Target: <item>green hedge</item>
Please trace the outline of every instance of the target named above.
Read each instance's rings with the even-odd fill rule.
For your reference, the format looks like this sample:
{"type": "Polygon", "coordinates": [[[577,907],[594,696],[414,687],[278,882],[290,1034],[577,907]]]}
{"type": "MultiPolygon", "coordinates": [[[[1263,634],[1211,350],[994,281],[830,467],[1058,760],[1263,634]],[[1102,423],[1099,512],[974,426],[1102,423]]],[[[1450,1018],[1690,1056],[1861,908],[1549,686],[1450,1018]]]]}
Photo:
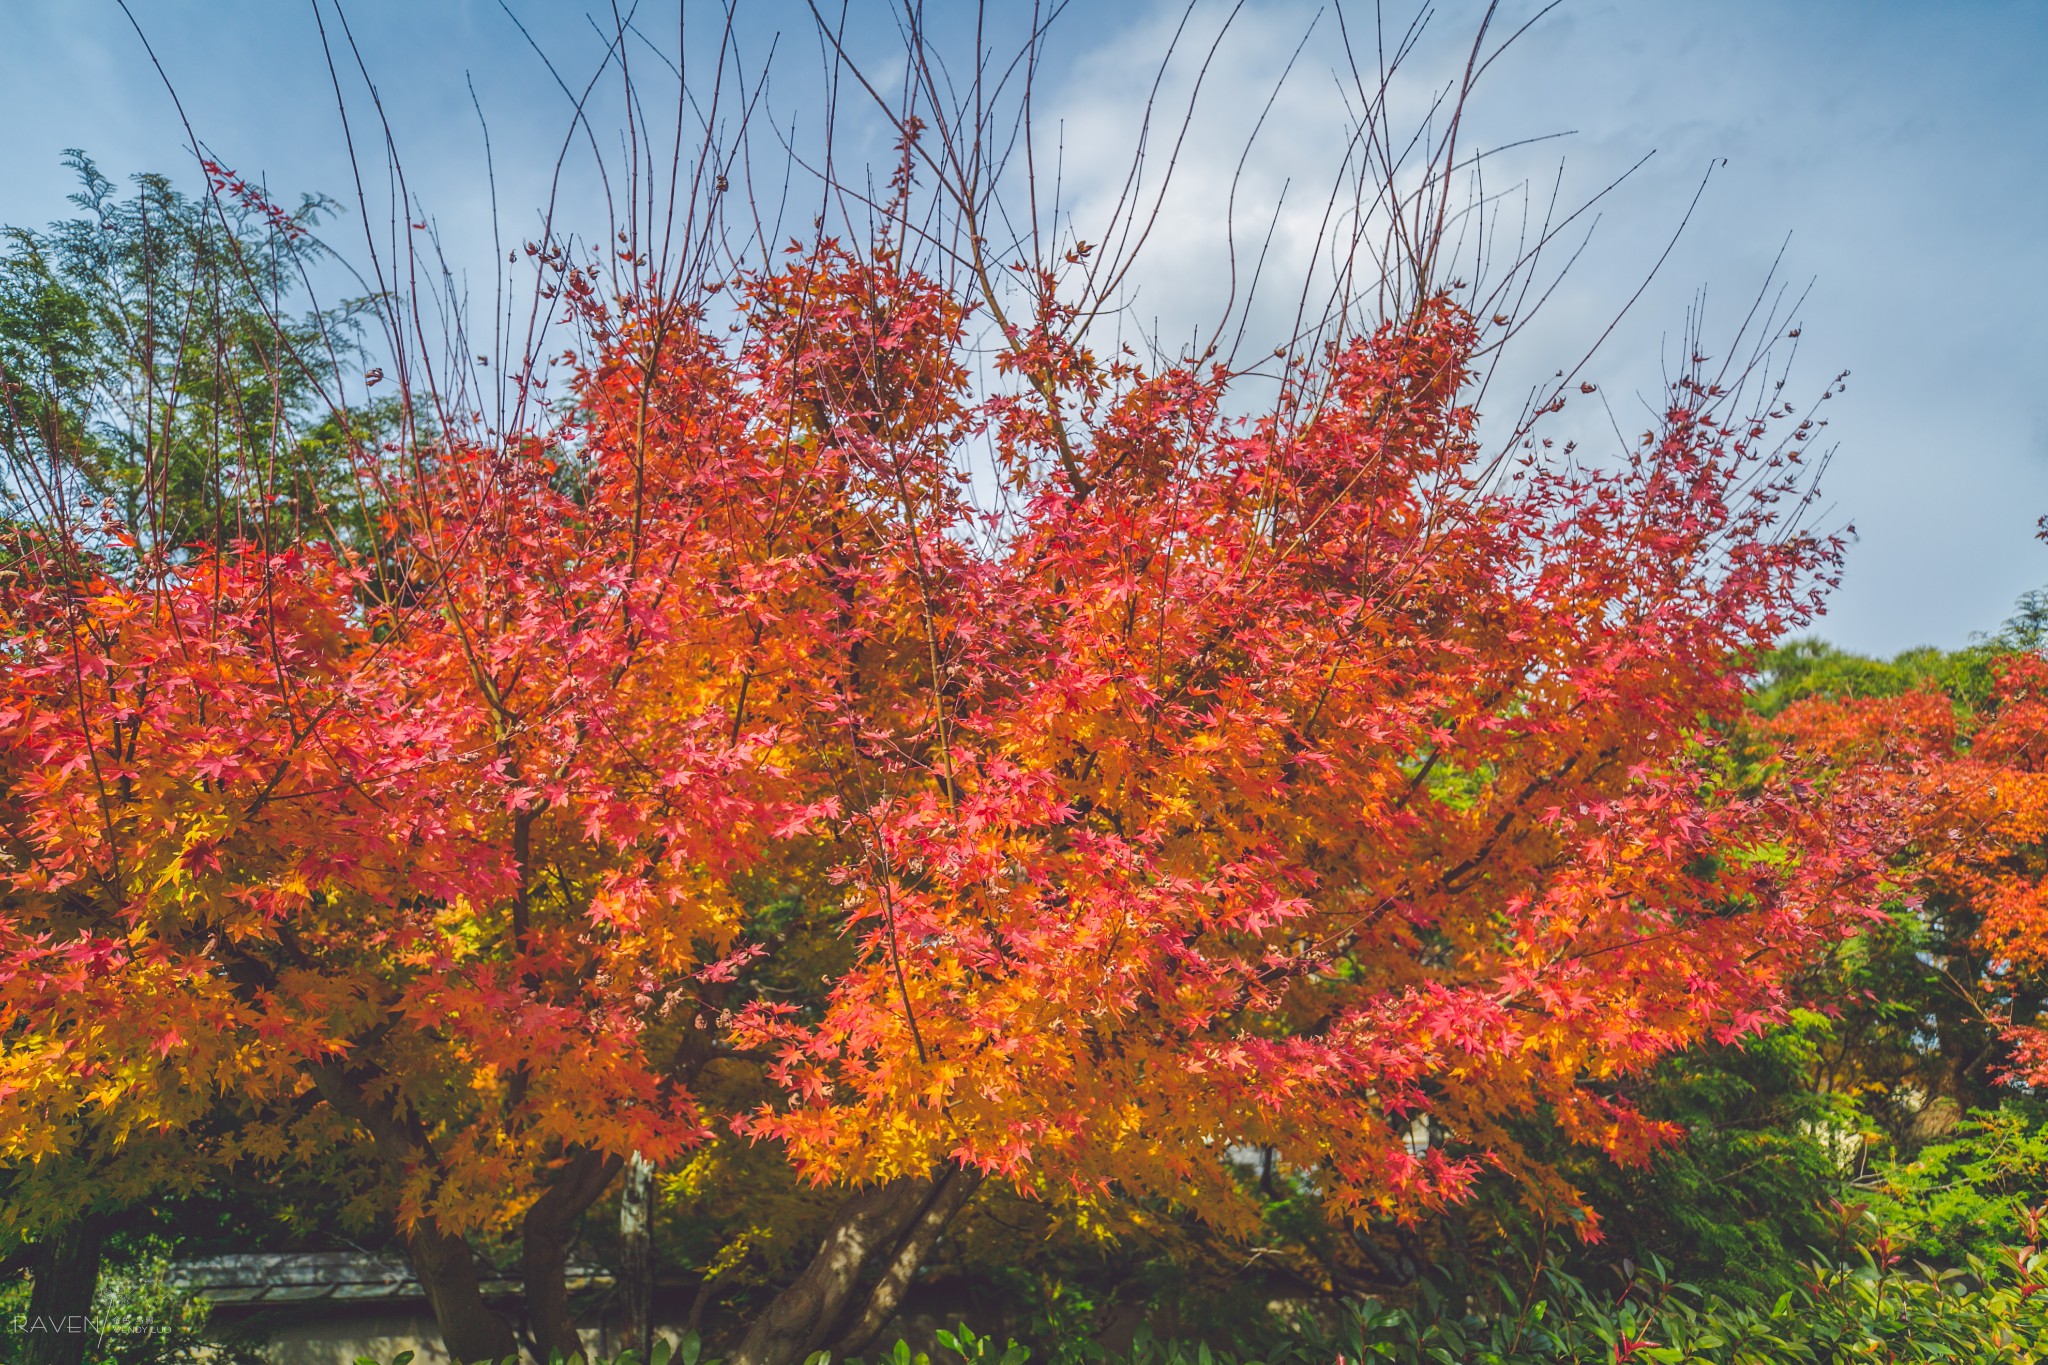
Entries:
{"type": "MultiPolygon", "coordinates": [[[[1438,1286],[1424,1285],[1411,1306],[1357,1302],[1326,1318],[1305,1312],[1290,1326],[1278,1326],[1255,1354],[1235,1355],[1198,1342],[1160,1340],[1141,1329],[1127,1352],[1112,1356],[1091,1342],[1059,1343],[1059,1354],[1093,1357],[1109,1365],[1359,1365],[1378,1360],[1456,1365],[1694,1365],[1815,1365],[1867,1361],[2029,1365],[2048,1361],[2048,1256],[2036,1245],[2006,1247],[1992,1260],[1972,1257],[1960,1268],[1943,1271],[1896,1260],[1882,1243],[1849,1264],[1814,1264],[1808,1285],[1783,1294],[1769,1308],[1744,1308],[1667,1278],[1653,1265],[1615,1293],[1600,1293],[1562,1272],[1546,1271],[1532,1294],[1498,1282],[1485,1312],[1469,1310],[1438,1286]]],[[[1032,1350],[1011,1340],[1002,1346],[964,1327],[938,1334],[939,1361],[900,1342],[873,1363],[849,1359],[839,1365],[996,1365],[1026,1365],[1032,1350]]],[[[657,1346],[648,1365],[715,1365],[692,1335],[657,1346]]],[[[607,1365],[643,1365],[636,1353],[626,1352],[607,1365]]],[[[827,1353],[818,1353],[806,1365],[834,1365],[827,1353]]],[[[391,1365],[410,1365],[409,1352],[391,1365]]]]}

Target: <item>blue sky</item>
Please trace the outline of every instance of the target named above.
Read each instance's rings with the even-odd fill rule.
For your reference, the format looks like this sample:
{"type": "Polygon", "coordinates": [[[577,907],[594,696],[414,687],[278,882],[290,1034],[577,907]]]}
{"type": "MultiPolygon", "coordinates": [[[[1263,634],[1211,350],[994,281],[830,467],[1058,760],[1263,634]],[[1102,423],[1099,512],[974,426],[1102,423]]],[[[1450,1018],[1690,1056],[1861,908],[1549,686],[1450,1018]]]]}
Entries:
{"type": "MultiPolygon", "coordinates": [[[[1998,624],[2019,592],[2048,583],[2048,549],[2032,537],[2048,496],[2048,88],[2048,4],[2011,2],[1565,0],[1490,73],[1476,115],[1480,140],[1572,134],[1501,159],[1496,186],[1547,182],[1562,160],[1567,197],[1584,197],[1648,152],[1653,159],[1603,204],[1593,241],[1525,344],[1530,371],[1596,334],[1661,251],[1709,164],[1719,163],[1676,251],[1591,366],[1626,426],[1637,395],[1652,396],[1689,304],[1704,298],[1707,337],[1731,326],[1772,266],[1804,296],[1798,384],[1817,392],[1838,369],[1851,371],[1847,393],[1827,405],[1838,452],[1826,482],[1829,523],[1857,526],[1845,581],[1820,632],[1852,648],[1885,654],[1924,642],[1950,647],[1998,624]]],[[[396,131],[411,183],[460,261],[489,261],[489,195],[474,97],[488,119],[507,235],[528,231],[566,125],[568,103],[496,0],[355,0],[346,11],[396,131]]],[[[1304,187],[1325,178],[1340,124],[1329,90],[1335,49],[1329,11],[1314,4],[1254,0],[1237,19],[1212,71],[1205,104],[1139,288],[1138,308],[1170,333],[1204,315],[1220,232],[1213,202],[1235,168],[1244,113],[1264,101],[1306,32],[1311,35],[1246,174],[1241,203],[1261,219],[1288,185],[1277,250],[1284,266],[1304,187]]],[[[155,168],[191,177],[184,130],[138,39],[113,0],[9,0],[0,10],[0,221],[37,224],[65,212],[62,148],[83,147],[112,174],[155,168]]],[[[349,192],[352,181],[309,4],[278,0],[131,0],[198,133],[224,161],[282,191],[349,192]]],[[[1085,212],[1120,167],[1148,64],[1179,5],[1077,8],[1063,27],[1043,106],[1066,127],[1068,197],[1085,212]]],[[[755,0],[742,36],[755,52],[783,34],[770,103],[790,118],[816,106],[817,49],[803,7],[755,0]]],[[[602,46],[577,0],[507,0],[569,79],[586,78],[602,46]]],[[[852,0],[859,43],[884,61],[893,37],[883,0],[852,0]]],[[[589,208],[600,191],[579,160],[564,185],[570,213],[589,208]]],[[[1477,18],[1477,4],[1441,3],[1432,26],[1447,39],[1477,18]]],[[[675,0],[640,7],[650,35],[673,34],[675,0]]],[[[1420,69],[1442,69],[1452,43],[1428,50],[1420,69]]],[[[615,130],[616,110],[600,103],[593,122],[615,130]]],[[[1221,21],[1220,3],[1199,13],[1196,28],[1221,21]]]]}

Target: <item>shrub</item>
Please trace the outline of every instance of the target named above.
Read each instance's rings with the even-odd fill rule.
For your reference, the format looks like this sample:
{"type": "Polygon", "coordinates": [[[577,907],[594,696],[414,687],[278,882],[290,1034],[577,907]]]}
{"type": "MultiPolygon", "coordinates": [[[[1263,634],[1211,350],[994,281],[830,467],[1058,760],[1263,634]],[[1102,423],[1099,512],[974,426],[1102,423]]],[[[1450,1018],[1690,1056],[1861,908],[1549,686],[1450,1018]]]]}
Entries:
{"type": "MultiPolygon", "coordinates": [[[[85,1365],[262,1365],[261,1357],[248,1343],[222,1339],[207,1331],[211,1303],[171,1282],[169,1252],[165,1244],[154,1240],[144,1243],[135,1258],[107,1270],[100,1277],[85,1327],[90,1339],[85,1352],[85,1365]]],[[[0,1353],[9,1361],[25,1356],[31,1335],[52,1325],[34,1323],[29,1316],[30,1284],[26,1280],[0,1288],[0,1353]]]]}
{"type": "Polygon", "coordinates": [[[1884,1221],[1903,1253],[1939,1264],[1956,1265],[1968,1256],[1995,1257],[2003,1245],[2028,1234],[2030,1210],[2048,1199],[2048,1108],[2037,1100],[2015,1099],[1991,1110],[1974,1111],[1943,1140],[1924,1147],[1912,1160],[1887,1167],[1873,1202],[1874,1213],[1884,1221]]]}
{"type": "MultiPolygon", "coordinates": [[[[1502,1278],[1485,1307],[1441,1280],[1424,1282],[1411,1304],[1351,1301],[1330,1314],[1302,1311],[1289,1321],[1274,1320],[1260,1340],[1242,1351],[1221,1350],[1205,1342],[1158,1338],[1142,1326],[1125,1353],[1106,1353],[1084,1334],[1046,1346],[1051,1359],[1100,1358],[1115,1365],[1318,1365],[1330,1362],[1394,1361],[1452,1365],[1830,1365],[1856,1360],[2030,1365],[2048,1360],[2048,1258],[2036,1237],[2043,1216],[2036,1212],[2022,1227],[2027,1240],[1945,1270],[1903,1260],[1886,1237],[1846,1258],[1811,1263],[1807,1282],[1764,1307],[1735,1303],[1671,1278],[1659,1262],[1628,1271],[1618,1292],[1605,1292],[1558,1268],[1546,1269],[1524,1292],[1502,1278]]],[[[939,1360],[900,1340],[871,1365],[1010,1365],[1026,1365],[1033,1352],[1013,1340],[1001,1347],[964,1326],[938,1335],[939,1360]]],[[[647,1365],[720,1365],[704,1355],[701,1339],[689,1333],[677,1344],[659,1343],[647,1365]]],[[[642,1365],[631,1351],[598,1365],[642,1365]]],[[[822,1351],[806,1365],[835,1365],[822,1351]]],[[[870,1365],[857,1357],[836,1365],[870,1365]]],[[[410,1365],[409,1352],[391,1365],[410,1365]]]]}

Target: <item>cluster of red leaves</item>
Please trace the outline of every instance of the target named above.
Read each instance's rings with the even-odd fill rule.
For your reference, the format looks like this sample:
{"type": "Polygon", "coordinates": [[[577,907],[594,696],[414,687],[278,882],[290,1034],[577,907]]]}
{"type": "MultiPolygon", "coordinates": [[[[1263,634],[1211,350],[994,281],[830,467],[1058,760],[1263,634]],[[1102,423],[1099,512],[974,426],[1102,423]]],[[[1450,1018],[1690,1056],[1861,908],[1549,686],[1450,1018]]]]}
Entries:
{"type": "Polygon", "coordinates": [[[1465,392],[1475,329],[1444,299],[1328,357],[1312,416],[1230,421],[1222,373],[1101,367],[1048,313],[1015,337],[998,394],[976,394],[962,359],[969,310],[928,278],[830,246],[736,285],[745,326],[721,334],[699,306],[580,298],[605,346],[582,374],[574,424],[545,438],[440,452],[390,518],[395,554],[362,564],[247,549],[202,559],[151,585],[20,580],[5,601],[9,667],[0,689],[0,1037],[0,1156],[25,1160],[234,1111],[233,1157],[286,1151],[285,1116],[331,1115],[411,1172],[401,1212],[459,1227],[505,1215],[567,1147],[672,1156],[721,1122],[782,1146],[815,1179],[867,1180],[962,1161],[1032,1190],[1154,1194],[1239,1217],[1226,1150],[1271,1145],[1353,1218],[1398,1217],[1461,1195],[1488,1161],[1567,1194],[1521,1156],[1511,1125],[1541,1110],[1574,1138],[1632,1160],[1671,1135],[1612,1098],[1612,1080],[1703,1038],[1741,1035],[1776,1016],[1788,974],[1870,897],[1864,844],[1802,783],[1737,784],[1714,736],[1741,713],[1741,663],[1805,615],[1838,547],[1781,531],[1778,506],[1797,484],[1705,385],[1681,386],[1659,435],[1612,471],[1483,462],[1465,392]],[[844,967],[794,1000],[755,987],[790,942],[750,918],[765,899],[800,897],[844,967]],[[750,1113],[702,1112],[692,1082],[715,1057],[762,1058],[781,1098],[750,1113]],[[968,450],[994,453],[1001,515],[965,470],[968,450]]]}
{"type": "Polygon", "coordinates": [[[308,237],[310,230],[306,223],[276,204],[261,188],[250,183],[230,169],[210,159],[202,159],[201,168],[207,177],[210,190],[217,196],[226,195],[244,211],[262,219],[273,229],[288,239],[301,240],[308,237]]]}

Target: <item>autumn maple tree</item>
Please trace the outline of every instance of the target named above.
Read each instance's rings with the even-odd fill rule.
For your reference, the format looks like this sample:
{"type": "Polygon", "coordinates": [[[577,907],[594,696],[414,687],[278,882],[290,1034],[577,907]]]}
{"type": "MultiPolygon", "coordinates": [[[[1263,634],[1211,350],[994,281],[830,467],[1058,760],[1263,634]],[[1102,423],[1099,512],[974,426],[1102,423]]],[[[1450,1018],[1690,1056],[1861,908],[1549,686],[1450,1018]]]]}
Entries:
{"type": "Polygon", "coordinates": [[[1571,1188],[1517,1144],[1515,1122],[1540,1112],[1573,1141],[1629,1162],[1676,1136],[1614,1098],[1612,1082],[1700,1039],[1739,1037],[1779,1017],[1789,975],[1870,901],[1871,851],[1791,755],[1763,781],[1722,753],[1756,652],[1812,615],[1840,545],[1802,529],[1805,428],[1751,372],[1693,361],[1643,444],[1605,464],[1557,460],[1529,428],[1490,448],[1471,399],[1494,324],[1417,252],[1385,312],[1311,348],[1275,387],[1221,358],[1100,354],[1071,283],[1091,252],[993,262],[980,235],[945,270],[907,251],[910,191],[962,136],[904,119],[890,230],[816,238],[714,278],[668,271],[625,232],[603,261],[537,242],[548,297],[579,329],[566,399],[496,433],[444,419],[361,472],[377,490],[377,535],[324,545],[262,532],[170,552],[110,518],[19,526],[9,546],[0,709],[0,1157],[23,1181],[93,1149],[165,1150],[184,1163],[366,1162],[459,1359],[499,1359],[519,1341],[481,1299],[471,1234],[519,1237],[533,1347],[574,1349],[562,1272],[575,1223],[636,1152],[660,1166],[722,1132],[774,1145],[800,1175],[844,1196],[814,1259],[756,1318],[732,1358],[775,1365],[873,1338],[946,1225],[992,1180],[1047,1201],[1162,1200],[1237,1232],[1255,1215],[1225,1155],[1252,1146],[1313,1177],[1338,1219],[1411,1219],[1502,1168],[1548,1208],[1580,1208],[1571,1188]],[[714,1068],[762,1077],[771,1100],[722,1108],[707,1099],[714,1068]],[[799,990],[772,974],[791,960],[817,969],[799,990]]]}
{"type": "MultiPolygon", "coordinates": [[[[1792,699],[1769,722],[1776,740],[1826,763],[1834,799],[1862,810],[1870,825],[1870,844],[1883,853],[1923,971],[1932,978],[1933,1009],[1911,1020],[1931,1055],[1910,1079],[1919,1095],[1898,1097],[1920,1108],[1937,1099],[1961,1110],[1986,1105],[2006,1086],[2037,1085],[2047,1073],[2039,1014],[2048,972],[2048,905],[2042,879],[2048,868],[2048,775],[2042,766],[2048,737],[2048,665],[2037,650],[1995,640],[1951,666],[1952,678],[1847,677],[1792,699]]],[[[1857,1079],[1881,1086],[1883,1076],[1857,1079]]]]}

